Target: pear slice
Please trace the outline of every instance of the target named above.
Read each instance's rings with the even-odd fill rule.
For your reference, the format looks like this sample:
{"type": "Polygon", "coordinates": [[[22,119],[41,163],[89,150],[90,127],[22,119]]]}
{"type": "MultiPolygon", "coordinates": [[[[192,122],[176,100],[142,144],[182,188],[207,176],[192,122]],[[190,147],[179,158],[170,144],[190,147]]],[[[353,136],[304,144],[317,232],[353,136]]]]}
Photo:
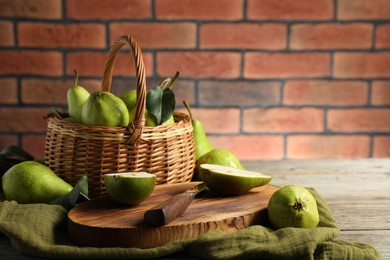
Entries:
{"type": "Polygon", "coordinates": [[[156,179],[156,175],[145,172],[128,172],[124,173],[113,173],[104,175],[104,181],[106,190],[108,194],[113,200],[126,205],[135,205],[140,203],[150,196],[153,191],[155,187],[156,179]]]}
{"type": "Polygon", "coordinates": [[[272,177],[261,173],[239,169],[231,167],[211,164],[200,164],[201,176],[204,182],[209,189],[221,195],[239,195],[244,194],[248,192],[253,188],[265,185],[271,181],[272,177]]]}

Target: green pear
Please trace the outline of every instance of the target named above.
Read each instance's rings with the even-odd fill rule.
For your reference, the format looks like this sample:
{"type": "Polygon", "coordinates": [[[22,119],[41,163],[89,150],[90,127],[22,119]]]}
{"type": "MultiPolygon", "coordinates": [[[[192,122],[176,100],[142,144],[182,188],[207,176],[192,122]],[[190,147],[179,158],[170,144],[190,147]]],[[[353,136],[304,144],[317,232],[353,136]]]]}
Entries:
{"type": "Polygon", "coordinates": [[[137,91],[135,90],[130,90],[126,92],[120,97],[124,102],[125,103],[128,110],[129,111],[130,111],[136,106],[137,98],[137,91]]]}
{"type": "Polygon", "coordinates": [[[294,185],[287,185],[277,190],[271,197],[268,204],[268,214],[271,224],[277,229],[286,227],[307,228],[315,228],[319,223],[319,214],[316,201],[311,192],[302,186],[294,185]]]}
{"type": "Polygon", "coordinates": [[[127,172],[123,173],[117,173],[105,174],[104,177],[105,188],[106,188],[108,194],[113,200],[126,205],[135,205],[140,203],[151,195],[155,187],[156,179],[156,175],[145,172],[127,172]]]}
{"type": "MultiPolygon", "coordinates": [[[[154,116],[146,109],[145,110],[145,126],[150,126],[152,127],[157,126],[156,120],[154,116]]],[[[129,116],[129,121],[132,122],[135,118],[136,107],[135,107],[130,111],[129,116]]],[[[173,114],[168,120],[162,123],[162,125],[166,125],[175,124],[173,114]]]]}
{"type": "Polygon", "coordinates": [[[195,171],[195,176],[192,178],[195,180],[199,180],[201,177],[201,167],[199,167],[203,164],[211,164],[223,166],[226,166],[238,169],[244,169],[244,168],[239,160],[234,154],[229,151],[225,149],[214,149],[209,152],[201,156],[196,162],[195,171]]]}
{"type": "Polygon", "coordinates": [[[214,148],[213,146],[207,137],[203,126],[201,122],[193,117],[189,104],[185,101],[183,103],[187,109],[190,116],[192,122],[194,139],[195,145],[195,157],[197,161],[201,156],[213,150],[214,148]]]}
{"type": "Polygon", "coordinates": [[[78,85],[78,79],[79,75],[77,70],[75,70],[74,83],[74,84],[67,92],[67,98],[69,117],[74,119],[74,122],[81,123],[81,119],[82,107],[90,95],[90,93],[83,87],[78,85]]]}
{"type": "Polygon", "coordinates": [[[267,184],[271,181],[272,177],[258,172],[249,171],[226,166],[222,166],[213,164],[203,164],[200,166],[202,179],[208,188],[213,191],[221,195],[227,195],[227,196],[244,194],[248,192],[253,188],[261,186],[267,184]]]}
{"type": "Polygon", "coordinates": [[[40,163],[33,161],[25,161],[11,167],[2,177],[2,185],[3,191],[7,200],[14,200],[20,203],[48,203],[69,193],[73,187],[59,177],[48,167],[40,163]]]}
{"type": "MultiPolygon", "coordinates": [[[[148,126],[157,126],[157,121],[154,115],[152,114],[148,111],[146,111],[146,121],[145,125],[148,126]]],[[[170,125],[175,123],[173,115],[169,118],[169,119],[163,122],[162,125],[170,125]]]]}
{"type": "Polygon", "coordinates": [[[104,126],[117,127],[121,127],[128,126],[129,122],[129,112],[123,100],[113,94],[109,92],[103,91],[99,91],[91,94],[83,106],[82,111],[82,123],[86,125],[104,126]]]}

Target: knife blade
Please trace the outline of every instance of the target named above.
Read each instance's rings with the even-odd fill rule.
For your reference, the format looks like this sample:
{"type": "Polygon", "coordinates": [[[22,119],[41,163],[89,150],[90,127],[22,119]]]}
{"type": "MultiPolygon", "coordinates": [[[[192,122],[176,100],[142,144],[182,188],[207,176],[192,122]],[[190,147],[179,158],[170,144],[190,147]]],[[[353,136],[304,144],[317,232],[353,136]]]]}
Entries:
{"type": "Polygon", "coordinates": [[[201,183],[190,189],[178,194],[146,211],[144,214],[144,220],[147,224],[155,226],[160,226],[165,225],[171,222],[178,217],[183,214],[188,207],[194,199],[197,194],[198,194],[206,188],[206,185],[203,183],[201,183]]]}

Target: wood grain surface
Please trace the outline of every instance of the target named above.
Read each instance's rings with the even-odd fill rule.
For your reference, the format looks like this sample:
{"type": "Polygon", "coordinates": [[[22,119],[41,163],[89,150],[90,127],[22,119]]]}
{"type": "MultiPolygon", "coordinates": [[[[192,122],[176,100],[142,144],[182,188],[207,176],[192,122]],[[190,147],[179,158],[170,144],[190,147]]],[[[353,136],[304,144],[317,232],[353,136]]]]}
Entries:
{"type": "Polygon", "coordinates": [[[267,219],[265,210],[270,197],[277,188],[271,185],[264,186],[253,189],[247,194],[238,196],[222,197],[207,189],[198,195],[182,215],[167,225],[156,227],[147,225],[143,220],[144,212],[165,200],[194,186],[199,183],[191,183],[158,185],[150,197],[138,205],[134,206],[123,206],[114,202],[111,198],[107,197],[98,198],[79,205],[70,211],[68,215],[68,232],[71,239],[75,244],[82,246],[109,247],[128,247],[149,248],[164,245],[172,241],[196,238],[211,230],[220,230],[229,233],[242,229],[255,224],[264,223],[267,219]]]}

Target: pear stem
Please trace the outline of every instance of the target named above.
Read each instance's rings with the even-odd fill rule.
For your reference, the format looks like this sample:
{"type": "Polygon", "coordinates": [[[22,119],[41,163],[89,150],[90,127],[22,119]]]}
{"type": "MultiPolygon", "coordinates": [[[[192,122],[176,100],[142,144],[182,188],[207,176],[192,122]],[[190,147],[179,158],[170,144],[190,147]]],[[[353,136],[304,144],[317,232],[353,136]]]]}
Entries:
{"type": "Polygon", "coordinates": [[[187,101],[183,101],[183,103],[187,110],[189,114],[192,121],[194,120],[193,115],[192,115],[190,107],[187,101]]]}
{"type": "Polygon", "coordinates": [[[171,90],[175,82],[179,76],[180,75],[179,71],[177,71],[174,77],[171,81],[169,87],[171,90]]]}
{"type": "Polygon", "coordinates": [[[79,74],[77,69],[75,69],[74,72],[74,86],[77,86],[79,74]]]}

